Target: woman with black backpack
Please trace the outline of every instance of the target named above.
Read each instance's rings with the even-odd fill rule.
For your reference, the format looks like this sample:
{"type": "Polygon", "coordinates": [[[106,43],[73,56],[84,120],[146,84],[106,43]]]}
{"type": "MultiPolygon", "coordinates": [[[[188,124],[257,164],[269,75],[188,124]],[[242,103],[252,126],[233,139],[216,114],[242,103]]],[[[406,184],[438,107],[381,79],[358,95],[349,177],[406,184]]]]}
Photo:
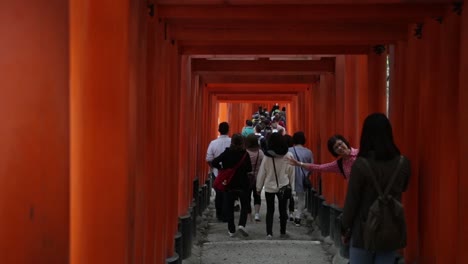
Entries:
{"type": "Polygon", "coordinates": [[[396,257],[396,250],[406,247],[406,228],[403,208],[400,202],[402,193],[407,189],[410,173],[410,165],[409,160],[401,155],[399,149],[394,143],[391,124],[385,115],[380,113],[370,114],[365,120],[361,136],[359,153],[351,171],[342,218],[342,227],[343,243],[350,243],[350,264],[394,264],[396,257]]]}

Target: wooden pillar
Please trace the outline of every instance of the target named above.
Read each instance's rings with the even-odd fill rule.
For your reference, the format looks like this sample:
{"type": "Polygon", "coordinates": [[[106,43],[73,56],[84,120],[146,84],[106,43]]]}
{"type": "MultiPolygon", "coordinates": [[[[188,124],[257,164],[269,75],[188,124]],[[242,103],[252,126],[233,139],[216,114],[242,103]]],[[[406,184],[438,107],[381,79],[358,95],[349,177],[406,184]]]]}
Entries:
{"type": "MultiPolygon", "coordinates": [[[[429,225],[416,220],[420,218],[427,219],[432,218],[432,214],[424,215],[420,213],[419,204],[420,190],[421,186],[419,182],[419,152],[418,148],[419,144],[415,145],[415,131],[419,131],[419,104],[416,100],[419,96],[420,64],[421,53],[423,49],[422,42],[413,36],[414,24],[408,28],[408,43],[405,54],[405,58],[403,62],[405,69],[403,84],[403,100],[402,105],[394,107],[400,107],[403,111],[402,119],[403,133],[401,134],[402,140],[399,146],[403,154],[407,156],[411,162],[412,170],[408,190],[403,196],[403,200],[407,213],[408,245],[405,251],[406,260],[412,263],[418,256],[418,252],[435,252],[435,248],[429,248],[431,244],[436,238],[430,235],[431,232],[427,232],[420,233],[419,230],[434,230],[435,226],[429,225]]],[[[396,61],[396,65],[401,67],[400,63],[396,61]]],[[[416,142],[423,140],[417,137],[416,142]]],[[[430,263],[429,261],[420,260],[423,262],[430,263]]]]}
{"type": "Polygon", "coordinates": [[[129,65],[134,65],[129,70],[129,117],[129,168],[135,168],[129,171],[129,179],[128,183],[129,195],[129,208],[131,220],[133,223],[133,230],[130,231],[129,238],[129,247],[128,260],[137,263],[143,263],[144,251],[145,246],[144,239],[146,237],[145,222],[145,208],[148,204],[145,198],[144,192],[147,185],[144,179],[147,171],[145,165],[147,156],[146,148],[148,145],[148,125],[146,121],[148,117],[147,109],[148,105],[147,87],[148,49],[148,25],[146,16],[141,15],[141,11],[145,9],[145,4],[141,1],[133,1],[130,6],[129,51],[129,65]]]}
{"type": "Polygon", "coordinates": [[[2,94],[0,98],[0,135],[0,167],[2,171],[0,179],[0,262],[24,264],[31,263],[45,264],[50,263],[67,263],[69,258],[69,104],[69,18],[67,1],[53,0],[45,4],[39,1],[26,0],[13,2],[1,1],[0,6],[0,65],[2,94]]]}
{"type": "MultiPolygon", "coordinates": [[[[328,151],[326,143],[329,137],[335,133],[335,111],[332,109],[335,109],[335,84],[334,77],[330,74],[322,74],[320,77],[319,95],[315,103],[319,105],[319,115],[320,119],[318,122],[320,129],[320,160],[317,162],[324,163],[333,160],[333,158],[328,151]]],[[[323,195],[328,203],[333,203],[334,195],[334,174],[328,173],[321,173],[323,195]]]]}
{"type": "MultiPolygon", "coordinates": [[[[439,125],[436,135],[432,138],[437,146],[436,152],[440,155],[438,158],[433,156],[434,173],[433,177],[437,179],[438,197],[436,197],[439,209],[438,220],[438,232],[435,237],[447,242],[439,245],[439,253],[437,256],[437,263],[457,263],[457,237],[460,233],[457,229],[459,219],[458,216],[458,199],[459,195],[458,191],[459,171],[457,165],[459,161],[457,157],[459,151],[467,153],[465,149],[459,149],[459,138],[463,135],[458,136],[458,116],[459,74],[464,74],[460,71],[460,17],[451,10],[446,16],[442,24],[432,20],[432,24],[436,24],[435,27],[439,34],[439,46],[437,52],[440,69],[430,72],[431,75],[440,77],[439,86],[436,81],[431,88],[439,94],[436,106],[431,108],[439,110],[433,114],[439,125]],[[442,179],[440,175],[446,175],[442,179]]],[[[437,42],[428,40],[433,47],[437,42]]],[[[429,126],[422,130],[428,132],[429,126]]]]}
{"type": "MultiPolygon", "coordinates": [[[[165,74],[166,82],[163,88],[166,95],[159,97],[159,103],[163,108],[161,112],[158,112],[157,127],[157,131],[159,131],[162,142],[158,145],[156,158],[160,163],[157,168],[163,169],[159,173],[158,180],[165,178],[168,184],[158,187],[166,190],[166,196],[161,198],[158,202],[167,207],[167,217],[165,229],[166,237],[166,245],[165,258],[160,260],[158,258],[155,262],[164,261],[166,257],[172,257],[174,254],[174,237],[178,228],[178,212],[177,207],[179,196],[177,191],[179,178],[183,175],[174,175],[174,168],[178,168],[182,162],[186,162],[186,160],[180,159],[179,152],[173,147],[175,142],[168,139],[178,139],[180,131],[178,122],[175,122],[174,117],[179,117],[180,107],[180,58],[178,54],[177,42],[173,40],[168,40],[163,44],[167,47],[164,52],[165,56],[162,61],[165,68],[165,74]],[[168,124],[172,124],[171,129],[168,129],[168,124]]],[[[155,212],[159,218],[158,212],[155,212]]]]}
{"type": "Polygon", "coordinates": [[[468,74],[464,74],[468,72],[468,50],[465,48],[468,47],[468,11],[465,9],[462,15],[460,30],[460,47],[459,90],[458,103],[459,113],[458,117],[459,131],[459,150],[458,154],[459,158],[458,169],[458,218],[459,220],[457,225],[458,229],[457,246],[457,262],[460,263],[468,259],[468,252],[466,249],[468,233],[468,228],[465,220],[468,216],[468,212],[466,209],[468,205],[468,179],[466,171],[466,164],[468,164],[468,157],[465,152],[468,148],[468,137],[464,136],[468,134],[468,74]]]}
{"type": "Polygon", "coordinates": [[[197,120],[200,115],[196,114],[195,103],[193,95],[195,91],[191,85],[191,65],[189,57],[185,55],[181,59],[180,107],[179,118],[179,138],[178,147],[179,159],[187,162],[181,162],[178,166],[178,175],[179,179],[178,188],[179,199],[178,206],[178,215],[181,216],[186,213],[193,196],[192,183],[196,174],[195,169],[196,162],[192,161],[191,157],[196,157],[198,153],[194,152],[194,144],[190,144],[190,142],[194,142],[198,128],[197,124],[201,121],[197,120]],[[197,117],[195,118],[188,118],[190,117],[197,117]]]}
{"type": "Polygon", "coordinates": [[[110,1],[71,0],[70,4],[71,20],[71,82],[70,106],[71,128],[71,173],[70,194],[71,198],[70,225],[70,264],[90,263],[128,263],[131,231],[129,209],[129,177],[133,175],[131,166],[129,127],[132,121],[129,112],[130,76],[129,53],[129,1],[117,2],[110,1]]]}
{"type": "Polygon", "coordinates": [[[380,54],[373,51],[369,52],[367,62],[368,69],[367,73],[368,99],[368,113],[378,112],[383,113],[387,113],[386,100],[386,93],[387,79],[386,81],[387,73],[387,58],[388,50],[380,54]]]}

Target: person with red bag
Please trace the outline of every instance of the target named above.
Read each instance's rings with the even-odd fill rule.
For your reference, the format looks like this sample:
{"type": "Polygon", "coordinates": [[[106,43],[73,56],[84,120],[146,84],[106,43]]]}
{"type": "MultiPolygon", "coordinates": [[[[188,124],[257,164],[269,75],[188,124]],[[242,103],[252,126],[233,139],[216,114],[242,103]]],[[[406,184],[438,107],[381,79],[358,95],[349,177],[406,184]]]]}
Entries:
{"type": "Polygon", "coordinates": [[[223,213],[226,218],[228,225],[228,233],[231,238],[236,234],[236,228],[234,222],[234,203],[236,199],[240,198],[241,207],[238,230],[244,236],[248,236],[248,232],[245,228],[250,207],[250,181],[248,173],[252,171],[252,167],[249,155],[244,148],[244,137],[240,134],[234,134],[231,139],[231,146],[228,148],[211,162],[212,167],[219,169],[221,174],[222,169],[237,168],[231,179],[226,183],[223,202],[223,213]]]}

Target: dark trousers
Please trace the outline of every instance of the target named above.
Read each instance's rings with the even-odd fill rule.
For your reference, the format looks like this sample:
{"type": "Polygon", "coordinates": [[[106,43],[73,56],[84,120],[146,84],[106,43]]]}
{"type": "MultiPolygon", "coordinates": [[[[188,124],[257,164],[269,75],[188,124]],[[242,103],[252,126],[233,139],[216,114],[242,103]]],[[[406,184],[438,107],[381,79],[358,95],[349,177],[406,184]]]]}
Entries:
{"type": "Polygon", "coordinates": [[[272,229],[273,225],[273,220],[275,209],[274,204],[275,206],[275,196],[278,197],[278,204],[280,216],[280,233],[285,235],[286,231],[286,226],[288,217],[287,212],[287,199],[280,199],[277,193],[271,193],[265,192],[266,203],[267,205],[266,223],[266,227],[267,235],[273,235],[272,229]]]}
{"type": "Polygon", "coordinates": [[[289,212],[294,212],[295,210],[295,204],[294,197],[291,197],[289,200],[289,212]]]}
{"type": "Polygon", "coordinates": [[[254,205],[260,205],[261,203],[261,197],[257,192],[255,187],[254,187],[249,190],[249,194],[248,199],[249,197],[248,205],[249,203],[249,209],[248,213],[252,213],[252,210],[250,206],[251,204],[251,198],[253,194],[254,201],[254,205]]]}
{"type": "Polygon", "coordinates": [[[240,199],[241,208],[239,222],[239,226],[245,226],[247,221],[247,215],[250,208],[249,197],[250,193],[246,191],[229,191],[224,193],[224,211],[226,219],[228,223],[228,228],[229,232],[234,233],[236,229],[234,222],[234,206],[235,200],[240,199]]]}
{"type": "MultiPolygon", "coordinates": [[[[225,221],[225,217],[223,211],[223,201],[224,193],[219,191],[215,190],[216,193],[215,198],[215,203],[216,215],[217,219],[221,221],[225,221]]],[[[215,177],[213,173],[211,174],[212,178],[212,182],[216,181],[215,180],[215,177]]]]}
{"type": "Polygon", "coordinates": [[[226,219],[225,215],[223,211],[224,197],[224,192],[220,192],[216,190],[215,191],[216,193],[215,200],[216,216],[218,220],[225,221],[226,219]]]}

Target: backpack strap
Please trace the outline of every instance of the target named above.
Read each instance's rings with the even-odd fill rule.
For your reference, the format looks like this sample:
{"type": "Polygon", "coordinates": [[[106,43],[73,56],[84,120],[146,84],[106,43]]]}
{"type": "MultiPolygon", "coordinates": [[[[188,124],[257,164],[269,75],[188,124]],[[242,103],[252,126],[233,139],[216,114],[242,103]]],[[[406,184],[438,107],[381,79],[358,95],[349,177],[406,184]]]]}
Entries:
{"type": "Polygon", "coordinates": [[[241,160],[232,168],[235,170],[237,170],[241,165],[245,159],[248,153],[246,152],[243,156],[241,160]]]}
{"type": "MultiPolygon", "coordinates": [[[[296,157],[298,161],[302,161],[299,159],[299,157],[295,148],[294,146],[293,149],[295,153],[296,157]]],[[[306,177],[306,176],[302,167],[301,165],[300,168],[304,177],[306,177]]]]}
{"type": "Polygon", "coordinates": [[[277,186],[279,189],[279,185],[276,169],[275,163],[275,159],[273,156],[272,158],[273,164],[275,175],[277,186]]]}
{"type": "Polygon", "coordinates": [[[368,161],[364,158],[362,159],[364,164],[368,168],[371,173],[371,177],[374,185],[380,197],[386,197],[390,191],[391,187],[392,187],[398,173],[403,162],[403,156],[400,156],[398,164],[396,169],[392,175],[389,182],[386,187],[384,192],[382,192],[382,190],[380,187],[368,161]]]}

